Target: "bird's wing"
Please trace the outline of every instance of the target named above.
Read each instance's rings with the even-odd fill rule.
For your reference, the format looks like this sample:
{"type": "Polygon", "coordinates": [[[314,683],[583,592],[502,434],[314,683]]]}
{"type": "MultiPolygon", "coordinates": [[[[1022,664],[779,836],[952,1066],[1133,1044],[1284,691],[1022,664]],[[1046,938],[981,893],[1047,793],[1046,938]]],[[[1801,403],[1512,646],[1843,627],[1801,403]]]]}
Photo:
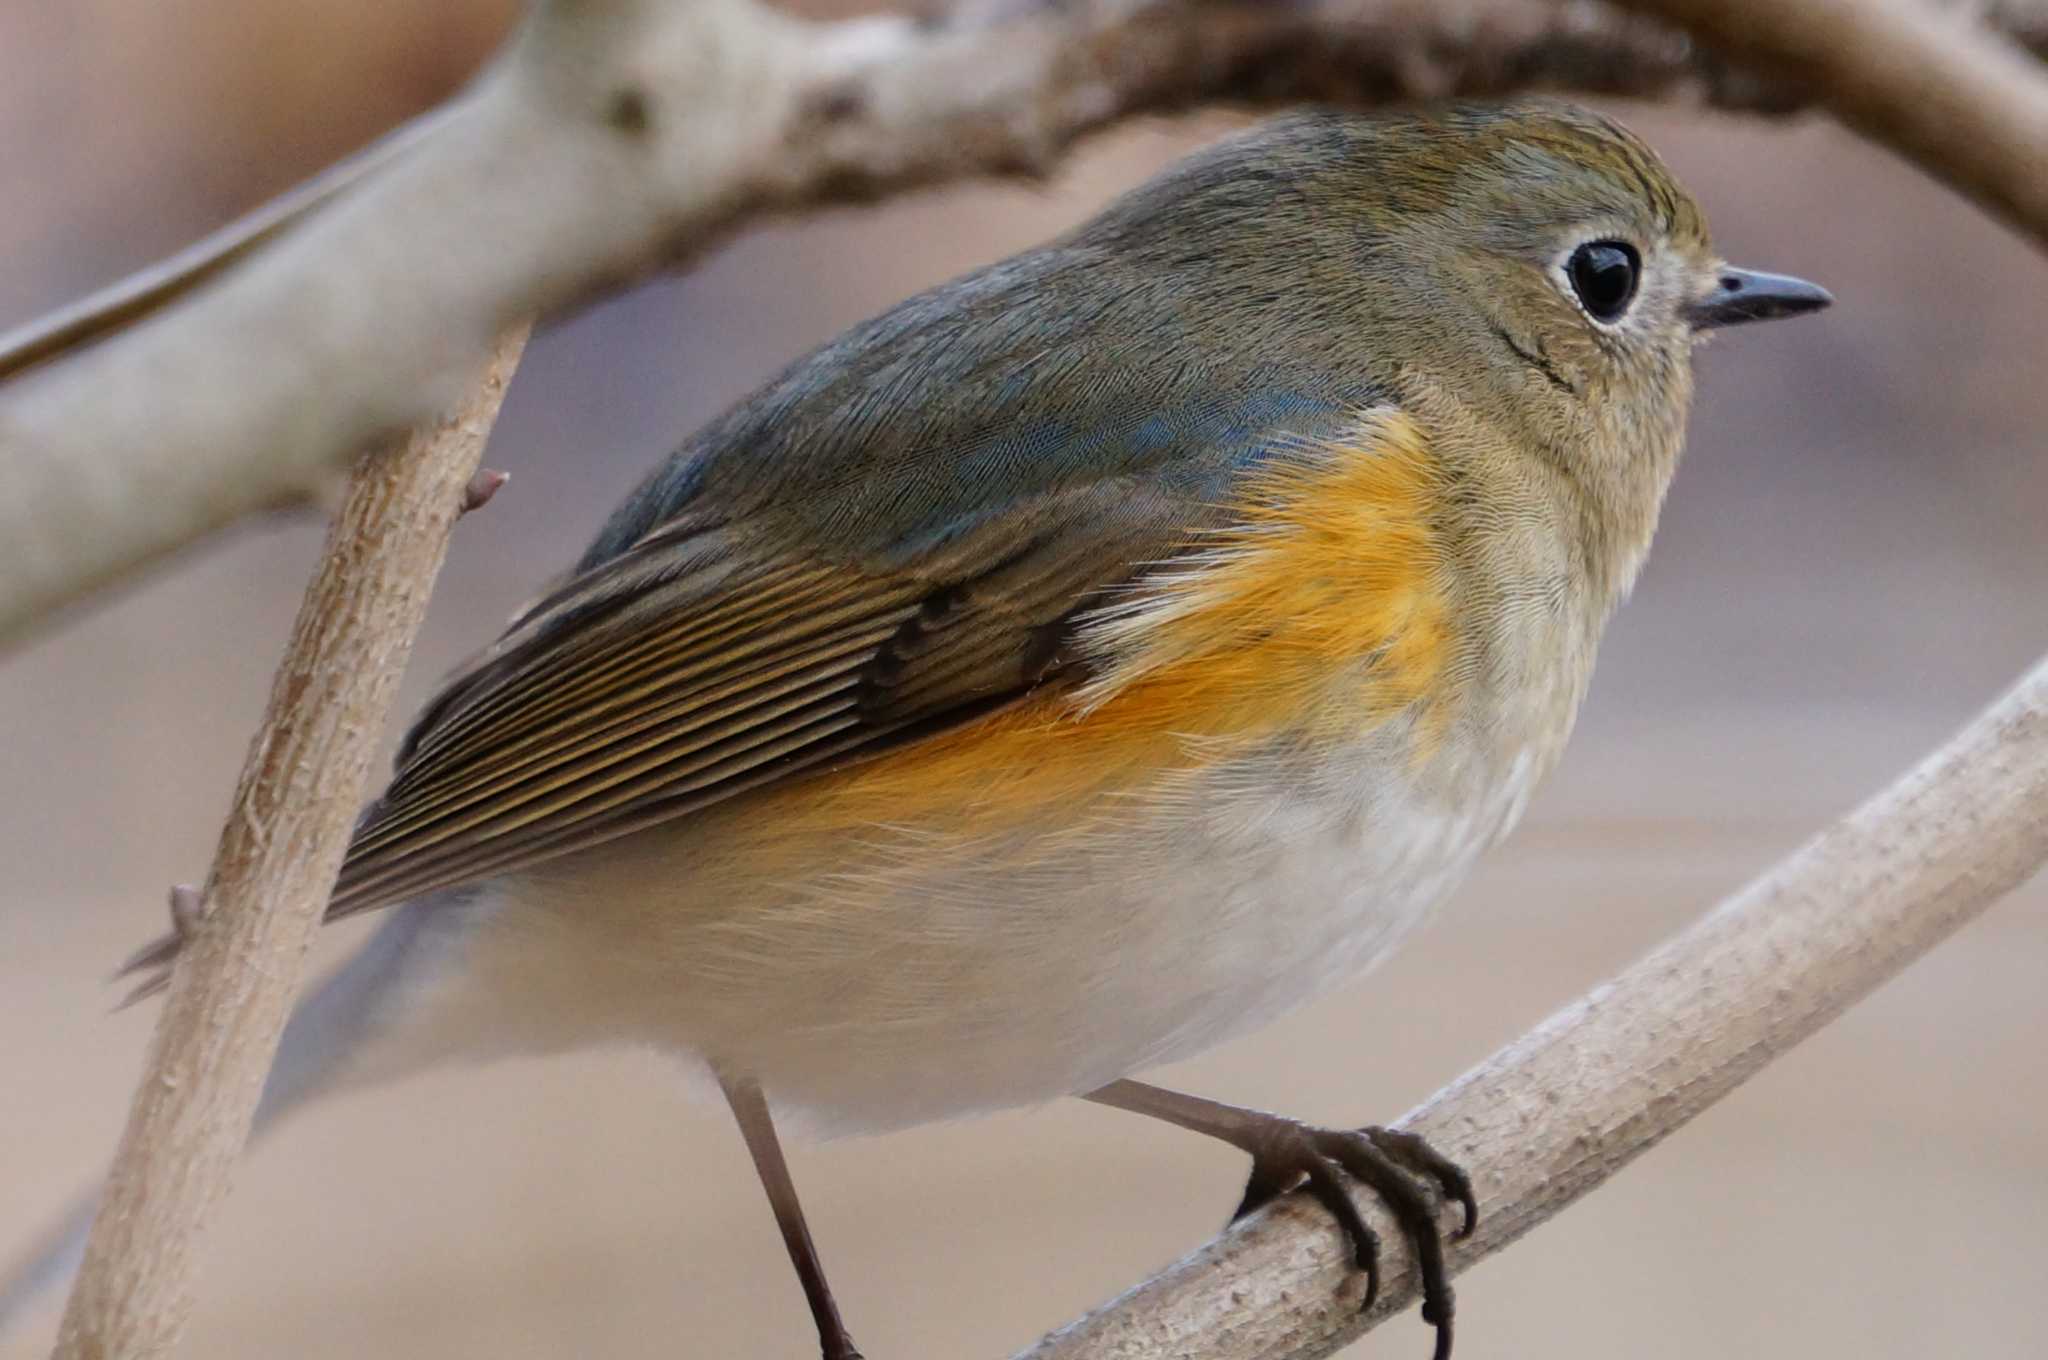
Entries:
{"type": "Polygon", "coordinates": [[[836,562],[747,523],[675,523],[545,598],[445,688],[406,740],[392,783],[358,826],[329,913],[339,916],[534,863],[680,816],[748,789],[919,738],[982,714],[1075,667],[1065,644],[1072,619],[1093,598],[1175,552],[1216,515],[1212,506],[1119,478],[1006,507],[912,560],[885,567],[836,562]]]}

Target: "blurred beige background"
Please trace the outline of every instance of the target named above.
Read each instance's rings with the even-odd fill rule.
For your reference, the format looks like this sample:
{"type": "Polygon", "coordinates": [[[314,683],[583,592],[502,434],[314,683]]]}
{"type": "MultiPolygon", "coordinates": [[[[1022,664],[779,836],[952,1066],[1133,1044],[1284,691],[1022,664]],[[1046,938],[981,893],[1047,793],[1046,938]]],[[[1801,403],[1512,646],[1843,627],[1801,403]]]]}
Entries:
{"type": "MultiPolygon", "coordinates": [[[[1420,939],[1371,980],[1169,1077],[1186,1088],[1334,1122],[1390,1118],[1680,925],[1926,750],[2017,673],[2048,640],[2047,263],[1886,156],[1815,120],[1780,126],[1623,107],[1701,196],[1732,259],[1823,279],[1842,299],[1823,319],[1729,336],[1705,354],[1692,448],[1644,582],[1612,633],[1576,746],[1521,832],[1420,939]]],[[[2023,1357],[2048,1352],[2048,910],[2037,883],[1553,1224],[1461,1281],[1460,1357],[2023,1357]]],[[[739,1142],[721,1112],[689,1105],[658,1058],[621,1054],[445,1074],[319,1108],[253,1155],[216,1230],[188,1356],[814,1356],[810,1327],[739,1142]]],[[[165,885],[201,875],[318,533],[305,524],[249,528],[0,662],[0,1090],[0,1259],[99,1170],[115,1138],[151,1019],[108,1012],[107,968],[160,923],[165,885]]],[[[511,21],[511,0],[318,4],[308,0],[0,1],[0,326],[9,325],[187,241],[453,88],[511,21]]],[[[806,347],[904,294],[1067,226],[1220,122],[1142,124],[1095,145],[1044,189],[972,187],[748,234],[688,277],[657,281],[541,338],[520,375],[488,459],[515,479],[460,535],[401,706],[408,710],[532,588],[576,554],[614,498],[686,432],[806,347]]],[[[1206,1237],[1233,1204],[1243,1167],[1229,1151],[1139,1120],[1076,1105],[795,1153],[795,1170],[852,1327],[875,1360],[1004,1355],[1206,1237]]],[[[1428,1335],[1412,1317],[1375,1333],[1355,1355],[1421,1357],[1428,1335]]],[[[39,1355],[55,1311],[0,1356],[39,1355]]]]}

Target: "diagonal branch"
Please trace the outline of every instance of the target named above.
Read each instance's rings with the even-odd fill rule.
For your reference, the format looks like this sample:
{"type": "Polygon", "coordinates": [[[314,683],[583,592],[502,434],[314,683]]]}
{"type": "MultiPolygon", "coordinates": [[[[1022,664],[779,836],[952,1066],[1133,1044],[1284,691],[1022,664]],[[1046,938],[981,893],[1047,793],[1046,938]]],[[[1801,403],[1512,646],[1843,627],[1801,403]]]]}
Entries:
{"type": "Polygon", "coordinates": [[[378,738],[488,432],[525,340],[522,327],[502,343],[484,388],[454,417],[360,460],[296,623],[219,846],[204,896],[206,914],[178,963],[58,1338],[57,1360],[163,1354],[183,1327],[199,1232],[227,1187],[361,802],[378,738]]]}
{"type": "MultiPolygon", "coordinates": [[[[650,268],[680,261],[761,214],[882,195],[973,174],[1045,174],[1077,137],[1135,114],[1220,103],[1263,108],[1311,100],[1357,105],[1550,88],[1778,113],[1807,105],[1833,66],[1761,78],[1657,22],[1582,0],[998,0],[924,26],[893,18],[805,24],[748,0],[553,0],[425,137],[200,290],[171,287],[70,318],[69,337],[83,340],[171,298],[183,301],[70,362],[27,375],[0,394],[0,647],[17,641],[62,608],[244,515],[305,495],[366,442],[444,406],[492,337],[514,317],[559,312],[650,268]]],[[[1973,163],[1966,133],[1923,118],[1923,134],[1899,144],[1932,170],[1973,163]]],[[[2036,51],[2048,50],[2048,0],[1999,0],[1986,15],[2036,51]]],[[[1913,89],[1937,108],[1961,97],[1968,70],[1936,62],[1913,89]]],[[[189,284],[203,259],[171,273],[189,284]]],[[[2007,80],[1976,102],[2013,94],[2007,80]]]]}
{"type": "MultiPolygon", "coordinates": [[[[2048,659],[1950,743],[1682,934],[1466,1074],[1401,1121],[1472,1170],[1481,1201],[1480,1229],[1448,1252],[1453,1270],[1465,1269],[1558,1213],[1976,916],[2048,859],[2048,659]]],[[[1388,1249],[1381,1300],[1369,1314],[1358,1313],[1358,1278],[1326,1213],[1291,1197],[1018,1356],[1017,1360],[1147,1360],[1198,1355],[1207,1360],[1303,1360],[1329,1354],[1414,1301],[1412,1265],[1396,1226],[1375,1200],[1360,1204],[1388,1249]]]]}

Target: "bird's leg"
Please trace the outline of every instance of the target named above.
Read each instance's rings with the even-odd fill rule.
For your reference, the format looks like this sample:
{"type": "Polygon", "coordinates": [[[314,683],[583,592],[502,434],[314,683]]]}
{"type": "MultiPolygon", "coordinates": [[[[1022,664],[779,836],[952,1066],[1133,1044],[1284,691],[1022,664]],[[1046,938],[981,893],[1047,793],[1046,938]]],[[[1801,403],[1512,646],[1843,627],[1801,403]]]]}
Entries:
{"type": "Polygon", "coordinates": [[[1477,1222],[1476,1200],[1466,1173],[1414,1134],[1374,1127],[1352,1130],[1319,1129],[1275,1114],[1237,1107],[1128,1080],[1119,1080],[1085,1096],[1090,1101],[1159,1119],[1227,1142],[1250,1155],[1254,1166],[1234,1221],[1302,1184],[1331,1213],[1351,1243],[1357,1265],[1368,1276],[1364,1308],[1370,1308],[1378,1293],[1378,1239],[1363,1219],[1343,1183],[1343,1172],[1362,1182],[1386,1203],[1413,1246],[1423,1298],[1422,1317],[1436,1329],[1436,1360],[1447,1360],[1451,1346],[1454,1299],[1445,1265],[1437,1209],[1441,1196],[1459,1202],[1465,1218],[1456,1236],[1467,1236],[1477,1222]]]}
{"type": "Polygon", "coordinates": [[[750,1153],[812,1313],[819,1337],[823,1360],[862,1360],[861,1355],[843,1324],[815,1248],[759,1082],[720,1071],[719,1081],[750,1153]]]}

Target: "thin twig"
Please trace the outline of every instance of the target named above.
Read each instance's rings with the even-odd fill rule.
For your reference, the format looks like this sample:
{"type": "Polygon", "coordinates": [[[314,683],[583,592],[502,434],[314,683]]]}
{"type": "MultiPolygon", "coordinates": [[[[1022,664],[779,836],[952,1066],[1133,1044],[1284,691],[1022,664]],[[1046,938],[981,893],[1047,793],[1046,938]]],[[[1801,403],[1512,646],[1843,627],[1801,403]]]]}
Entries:
{"type": "MultiPolygon", "coordinates": [[[[2048,659],[1945,747],[1682,934],[1466,1074],[1401,1121],[1470,1169],[1481,1197],[1480,1230],[1448,1253],[1453,1270],[1465,1269],[1552,1217],[1969,921],[2037,870],[2048,852],[2048,659]]],[[[1285,1200],[1027,1351],[1017,1360],[1302,1360],[1329,1354],[1414,1301],[1413,1267],[1396,1226],[1375,1200],[1360,1203],[1386,1244],[1381,1300],[1369,1314],[1358,1313],[1359,1280],[1327,1214],[1312,1204],[1285,1200]]]]}
{"type": "MultiPolygon", "coordinates": [[[[0,392],[0,647],[17,642],[64,607],[242,516],[305,496],[354,449],[445,404],[457,379],[510,318],[561,311],[646,270],[681,261],[759,215],[981,174],[1044,174],[1080,136],[1135,114],[1219,103],[1265,108],[1312,100],[1352,105],[1548,88],[1778,113],[1810,104],[1817,87],[1806,78],[1761,77],[1657,22],[1585,0],[1003,0],[925,26],[891,18],[808,25],[748,0],[553,0],[442,118],[436,133],[165,314],[0,392]]],[[[1931,170],[1976,163],[1975,125],[1900,144],[1931,170]]],[[[2048,0],[2001,0],[1986,12],[2027,46],[2048,51],[2048,0]]],[[[1934,62],[1913,89],[1939,109],[1968,72],[1934,62]]]]}
{"type": "Polygon", "coordinates": [[[189,901],[179,910],[195,934],[181,955],[60,1332],[57,1360],[88,1360],[161,1354],[183,1329],[200,1230],[228,1184],[364,792],[373,753],[484,441],[525,341],[523,326],[502,341],[483,385],[454,417],[360,460],[297,620],[220,843],[200,910],[189,901]]]}

